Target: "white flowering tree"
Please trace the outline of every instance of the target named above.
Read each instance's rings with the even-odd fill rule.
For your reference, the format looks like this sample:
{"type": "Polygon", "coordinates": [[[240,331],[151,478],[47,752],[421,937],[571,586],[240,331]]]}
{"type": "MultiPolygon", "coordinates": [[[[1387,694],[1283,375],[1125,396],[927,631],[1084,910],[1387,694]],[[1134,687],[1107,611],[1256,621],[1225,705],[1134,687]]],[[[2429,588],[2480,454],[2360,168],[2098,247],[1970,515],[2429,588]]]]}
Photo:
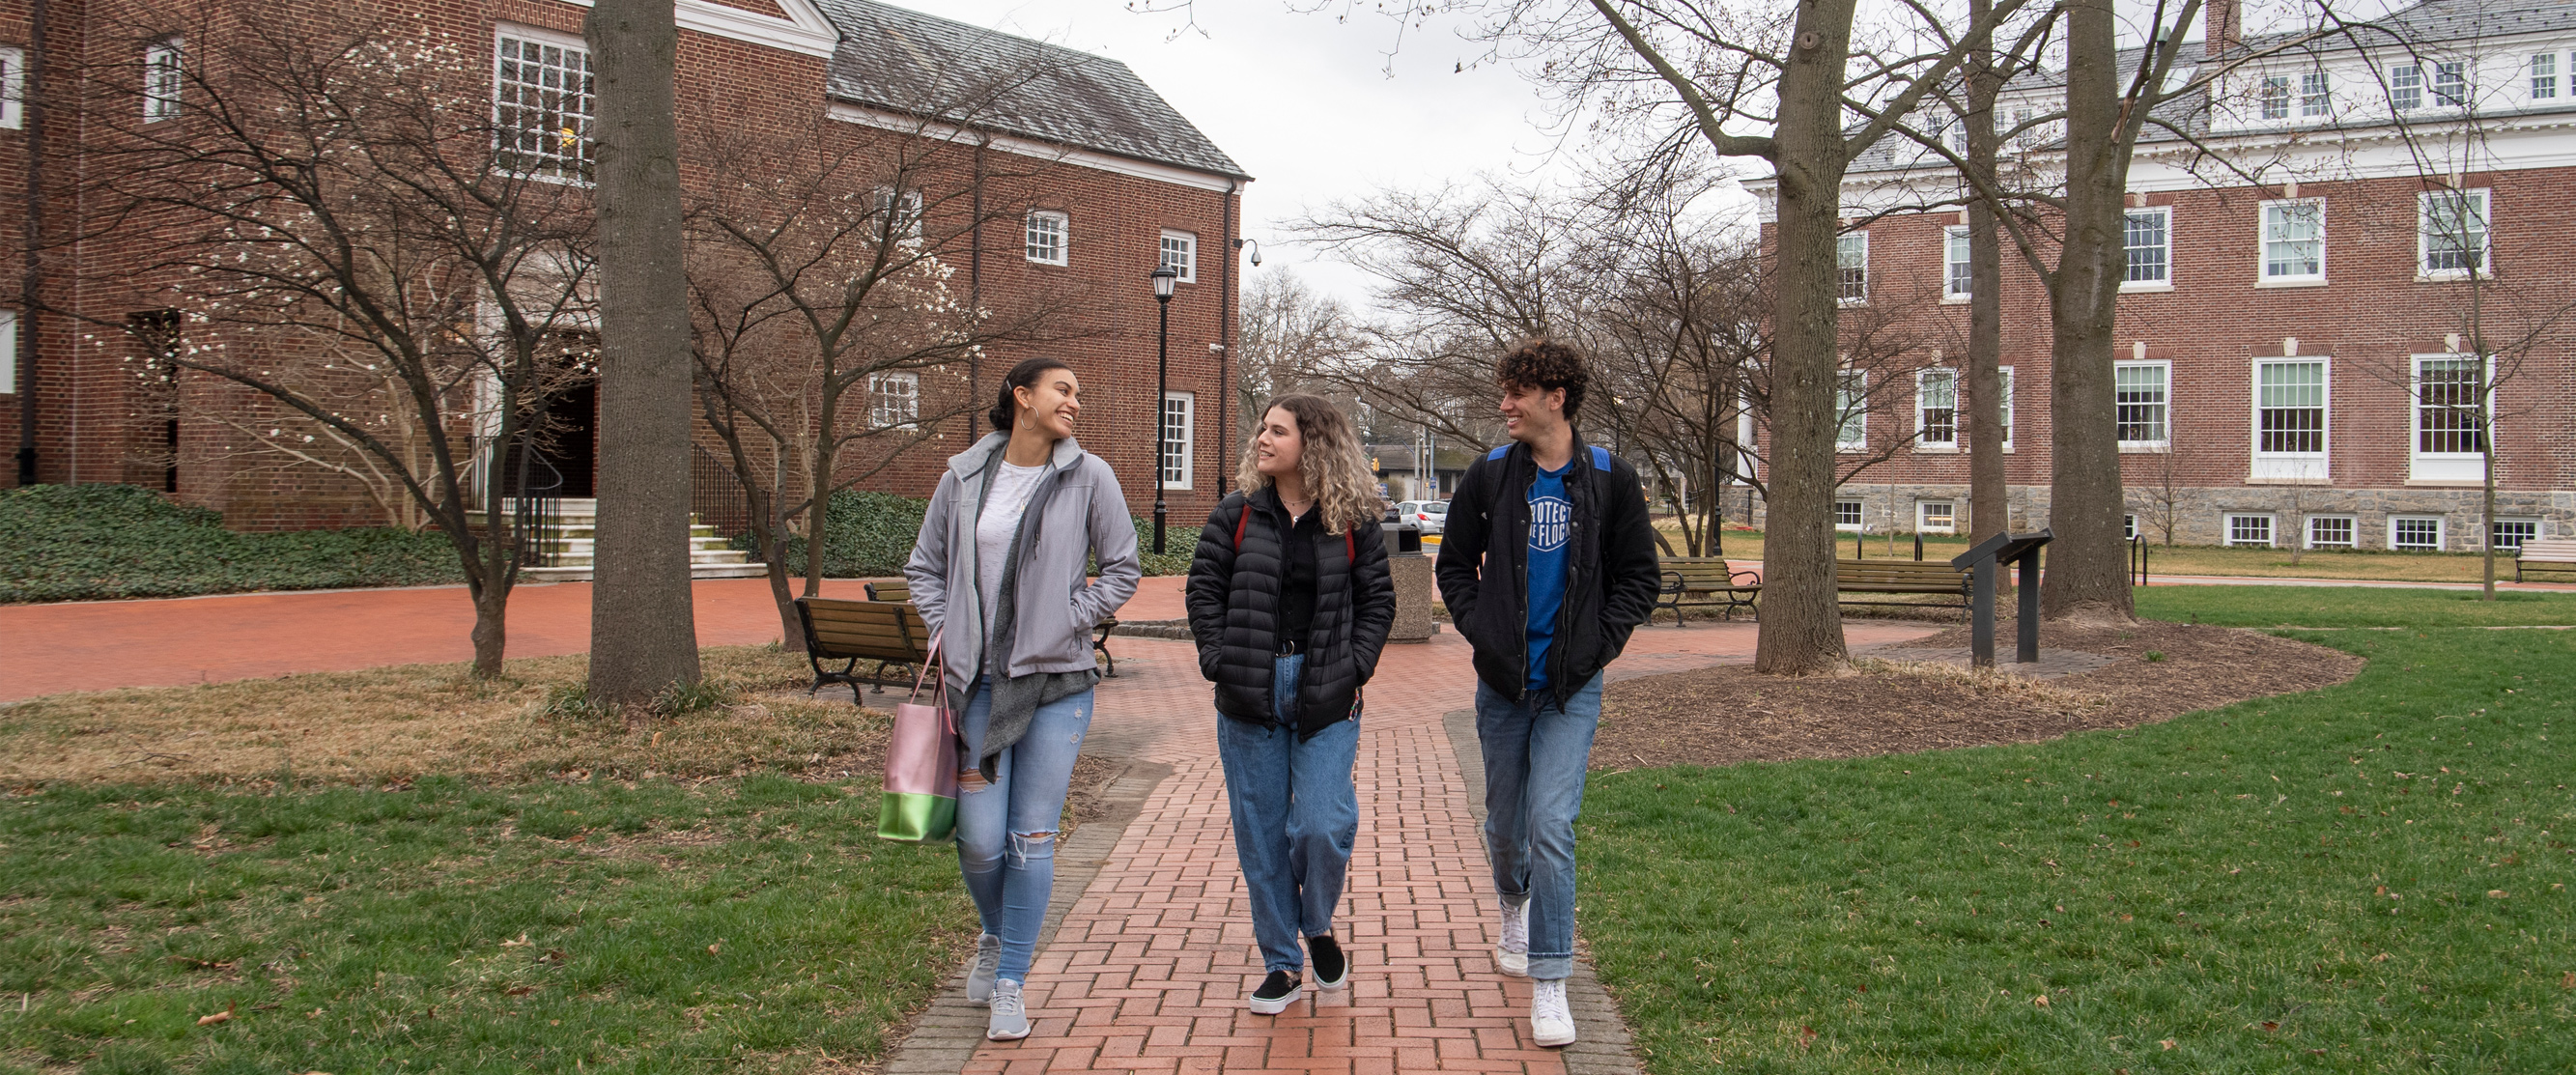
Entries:
{"type": "Polygon", "coordinates": [[[130,62],[104,63],[81,79],[92,237],[110,236],[136,250],[139,272],[92,287],[125,287],[130,307],[176,314],[92,325],[90,346],[143,349],[195,382],[264,404],[215,439],[347,477],[386,503],[398,499],[452,540],[476,609],[474,674],[500,675],[507,597],[532,547],[504,509],[512,469],[526,467],[547,394],[580,377],[592,348],[586,109],[577,83],[496,121],[489,37],[443,38],[424,21],[375,20],[361,9],[298,3],[291,19],[218,20],[204,7],[161,7],[147,23],[104,26],[96,55],[130,57],[154,42],[184,41],[167,76],[137,87],[130,62]],[[154,340],[118,340],[152,324],[154,340]]]}

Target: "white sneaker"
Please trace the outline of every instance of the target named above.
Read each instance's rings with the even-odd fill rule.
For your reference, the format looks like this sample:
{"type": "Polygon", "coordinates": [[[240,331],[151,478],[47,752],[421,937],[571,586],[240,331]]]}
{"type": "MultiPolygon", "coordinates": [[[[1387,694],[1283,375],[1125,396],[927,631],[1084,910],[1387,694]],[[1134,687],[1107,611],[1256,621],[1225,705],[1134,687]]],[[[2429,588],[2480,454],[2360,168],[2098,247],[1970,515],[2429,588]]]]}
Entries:
{"type": "Polygon", "coordinates": [[[1009,980],[996,980],[990,993],[987,1038],[994,1041],[1021,1040],[1030,1034],[1030,1024],[1024,1009],[1021,983],[1009,980]]]}
{"type": "Polygon", "coordinates": [[[1499,941],[1496,948],[1496,961],[1499,971],[1506,976],[1523,977],[1528,976],[1528,902],[1525,898],[1516,908],[1507,898],[1500,901],[1502,922],[1499,941]]]}
{"type": "Polygon", "coordinates": [[[1564,1046],[1575,1042],[1577,1036],[1568,1001],[1565,979],[1534,980],[1531,1009],[1531,1023],[1535,1043],[1544,1047],[1564,1046]]]}
{"type": "Polygon", "coordinates": [[[989,1003],[998,971],[1001,954],[1000,938],[990,934],[979,934],[977,953],[970,967],[966,983],[966,1000],[972,1006],[984,1006],[989,1003]]]}

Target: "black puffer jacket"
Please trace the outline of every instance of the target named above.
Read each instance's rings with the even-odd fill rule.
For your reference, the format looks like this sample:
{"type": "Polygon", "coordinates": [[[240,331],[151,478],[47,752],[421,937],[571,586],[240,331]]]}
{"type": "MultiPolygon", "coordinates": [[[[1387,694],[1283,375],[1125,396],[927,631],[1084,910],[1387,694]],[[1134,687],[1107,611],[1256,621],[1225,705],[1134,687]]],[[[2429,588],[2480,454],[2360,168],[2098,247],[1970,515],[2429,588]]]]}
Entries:
{"type": "MultiPolygon", "coordinates": [[[[1187,606],[1203,675],[1215,683],[1215,707],[1225,716],[1267,726],[1275,725],[1271,699],[1273,667],[1284,610],[1281,595],[1287,568],[1285,539],[1291,523],[1271,488],[1227,495],[1212,513],[1198,543],[1186,588],[1187,606]]],[[[1383,536],[1376,525],[1364,524],[1350,535],[1320,534],[1314,539],[1316,595],[1297,701],[1301,739],[1359,714],[1361,688],[1373,674],[1394,619],[1395,599],[1383,536]]]]}
{"type": "MultiPolygon", "coordinates": [[[[1567,586],[1547,658],[1551,694],[1560,706],[1619,655],[1634,628],[1647,620],[1662,580],[1639,476],[1628,463],[1585,443],[1577,433],[1566,485],[1573,516],[1567,546],[1567,586]]],[[[1456,629],[1472,644],[1474,665],[1481,680],[1508,698],[1521,701],[1527,689],[1527,552],[1530,518],[1528,492],[1537,472],[1530,447],[1514,442],[1473,463],[1460,480],[1448,511],[1436,567],[1437,583],[1456,629]]]]}

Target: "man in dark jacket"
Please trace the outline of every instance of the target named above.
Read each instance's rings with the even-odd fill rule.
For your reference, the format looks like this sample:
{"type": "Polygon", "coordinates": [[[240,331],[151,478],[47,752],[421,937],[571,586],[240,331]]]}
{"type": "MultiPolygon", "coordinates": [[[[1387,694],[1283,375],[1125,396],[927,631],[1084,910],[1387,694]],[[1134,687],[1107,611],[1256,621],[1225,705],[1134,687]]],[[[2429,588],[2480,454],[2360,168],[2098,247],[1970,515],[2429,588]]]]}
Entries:
{"type": "Polygon", "coordinates": [[[1471,643],[1477,678],[1478,732],[1486,774],[1486,842],[1503,914],[1496,961],[1504,973],[1533,977],[1532,1027],[1540,1045],[1567,1045],[1576,1038],[1563,987],[1573,960],[1574,829],[1601,704],[1601,672],[1620,652],[1633,629],[1647,620],[1661,579],[1640,479],[1630,465],[1583,441],[1571,426],[1589,383],[1583,359],[1567,344],[1536,338],[1513,347],[1497,364],[1501,411],[1511,441],[1470,466],[1451,501],[1437,564],[1438,585],[1455,628],[1471,643]]]}

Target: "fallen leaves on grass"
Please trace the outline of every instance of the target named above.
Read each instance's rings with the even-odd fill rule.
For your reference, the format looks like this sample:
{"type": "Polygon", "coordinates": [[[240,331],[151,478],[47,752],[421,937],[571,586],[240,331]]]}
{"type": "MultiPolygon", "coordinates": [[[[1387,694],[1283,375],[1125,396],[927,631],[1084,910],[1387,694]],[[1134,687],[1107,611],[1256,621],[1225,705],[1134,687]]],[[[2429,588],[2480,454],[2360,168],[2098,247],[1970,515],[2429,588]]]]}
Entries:
{"type": "Polygon", "coordinates": [[[234,1017],[235,1005],[228,1004],[225,1010],[200,1017],[197,1021],[198,1026],[207,1026],[221,1024],[229,1021],[234,1017]]]}

